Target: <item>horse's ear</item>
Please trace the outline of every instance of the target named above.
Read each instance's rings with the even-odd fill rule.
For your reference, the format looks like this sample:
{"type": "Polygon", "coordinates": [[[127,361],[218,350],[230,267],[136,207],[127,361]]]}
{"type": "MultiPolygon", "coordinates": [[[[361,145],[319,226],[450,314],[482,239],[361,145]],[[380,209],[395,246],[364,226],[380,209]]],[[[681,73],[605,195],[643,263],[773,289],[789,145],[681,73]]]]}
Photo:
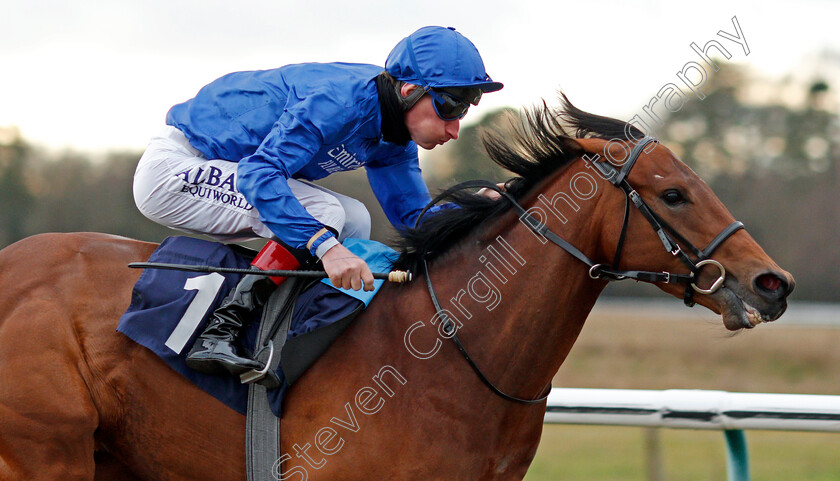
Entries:
{"type": "Polygon", "coordinates": [[[598,138],[570,138],[569,140],[575,144],[580,151],[581,154],[585,153],[594,154],[602,154],[606,141],[598,138]]]}

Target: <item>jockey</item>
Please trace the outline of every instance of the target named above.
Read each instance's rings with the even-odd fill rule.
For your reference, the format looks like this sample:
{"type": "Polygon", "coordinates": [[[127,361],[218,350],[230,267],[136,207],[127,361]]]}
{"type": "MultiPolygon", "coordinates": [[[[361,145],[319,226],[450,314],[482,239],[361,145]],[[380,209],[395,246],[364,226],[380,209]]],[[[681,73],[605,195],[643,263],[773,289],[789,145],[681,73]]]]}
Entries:
{"type": "MultiPolygon", "coordinates": [[[[373,65],[343,63],[290,65],[272,70],[229,73],[202,88],[194,98],[169,109],[164,130],[152,139],[136,170],[133,189],[137,208],[147,217],[163,225],[189,233],[204,234],[224,242],[266,237],[290,247],[299,261],[319,259],[335,287],[373,290],[373,276],[365,262],[339,243],[347,237],[370,238],[370,216],[362,203],[309,182],[336,172],[365,167],[370,186],[394,227],[412,226],[431,197],[419,169],[417,145],[428,150],[458,137],[459,123],[471,105],[477,105],[483,92],[495,92],[504,86],[488,77],[476,46],[453,28],[423,27],[400,41],[388,56],[384,69],[373,65]]],[[[262,305],[276,285],[269,277],[247,274],[218,308],[186,358],[189,367],[204,372],[228,371],[237,374],[263,366],[237,352],[234,342],[249,312],[262,305]]],[[[294,268],[300,264],[293,259],[287,263],[253,263],[258,268],[294,268]]]]}

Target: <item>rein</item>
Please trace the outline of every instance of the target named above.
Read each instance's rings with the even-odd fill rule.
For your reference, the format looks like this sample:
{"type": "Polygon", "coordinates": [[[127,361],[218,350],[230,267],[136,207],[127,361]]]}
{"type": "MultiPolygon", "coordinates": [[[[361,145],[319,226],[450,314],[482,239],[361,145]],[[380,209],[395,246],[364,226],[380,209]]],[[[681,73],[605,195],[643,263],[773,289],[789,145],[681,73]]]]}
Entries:
{"type": "MultiPolygon", "coordinates": [[[[417,229],[424,214],[433,206],[456,191],[473,188],[486,188],[494,190],[507,199],[525,224],[534,232],[549,240],[589,267],[589,276],[595,280],[617,281],[629,278],[648,283],[687,283],[683,299],[685,304],[690,307],[694,305],[693,293],[712,294],[724,283],[726,272],[722,264],[710,258],[714,251],[733,234],[744,227],[742,222],[736,221],[724,229],[702,250],[695,246],[650,208],[627,180],[628,175],[647,145],[658,142],[654,137],[643,137],[634,147],[620,170],[605,162],[591,162],[606,179],[625,193],[625,209],[621,232],[611,266],[595,262],[574,246],[553,232],[527,212],[512,195],[487,180],[472,180],[455,185],[438,195],[421,211],[415,224],[417,229]],[[680,259],[690,270],[689,274],[618,269],[628,226],[631,202],[649,223],[661,241],[666,251],[680,259]],[[695,280],[701,268],[706,265],[714,265],[719,271],[719,276],[707,290],[696,286],[695,280]],[[681,248],[681,244],[687,247],[696,258],[696,262],[681,248]]],[[[442,328],[481,380],[495,394],[509,401],[530,405],[539,403],[547,399],[551,386],[550,381],[541,397],[533,399],[523,399],[504,393],[489,380],[469,355],[455,332],[454,323],[445,315],[433,287],[425,257],[425,251],[421,255],[427,288],[434,306],[443,323],[442,328]]]]}
{"type": "Polygon", "coordinates": [[[475,362],[469,355],[458,337],[454,328],[454,324],[444,312],[435,293],[430,277],[427,264],[425,259],[423,259],[423,268],[428,289],[434,306],[439,316],[443,321],[442,328],[445,335],[449,337],[482,382],[495,394],[509,401],[528,405],[540,403],[546,399],[551,389],[550,383],[546,388],[542,396],[535,399],[522,399],[505,393],[496,387],[484,374],[475,362]]]}

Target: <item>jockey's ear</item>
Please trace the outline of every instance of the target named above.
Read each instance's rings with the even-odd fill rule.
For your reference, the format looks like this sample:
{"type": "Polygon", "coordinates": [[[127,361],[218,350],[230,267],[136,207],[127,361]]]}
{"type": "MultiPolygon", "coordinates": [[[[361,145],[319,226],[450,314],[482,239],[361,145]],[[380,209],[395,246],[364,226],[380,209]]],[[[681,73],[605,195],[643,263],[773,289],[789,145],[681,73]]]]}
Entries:
{"type": "Polygon", "coordinates": [[[417,85],[408,83],[402,83],[399,93],[403,98],[407,98],[410,94],[421,88],[417,85]]]}
{"type": "Polygon", "coordinates": [[[402,82],[398,90],[400,97],[403,110],[405,113],[409,110],[425,95],[426,91],[418,85],[402,82]]]}
{"type": "Polygon", "coordinates": [[[418,85],[411,84],[403,82],[403,83],[400,87],[400,97],[407,99],[410,97],[421,97],[427,92],[423,88],[418,85]]]}

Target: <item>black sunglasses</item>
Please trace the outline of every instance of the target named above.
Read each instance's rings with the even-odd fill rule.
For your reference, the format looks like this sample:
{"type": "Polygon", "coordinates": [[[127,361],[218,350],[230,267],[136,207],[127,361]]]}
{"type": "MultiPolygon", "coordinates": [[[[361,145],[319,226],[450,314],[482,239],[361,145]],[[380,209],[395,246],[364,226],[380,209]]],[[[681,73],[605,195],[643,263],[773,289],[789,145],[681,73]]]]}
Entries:
{"type": "Polygon", "coordinates": [[[427,88],[426,91],[432,97],[434,109],[439,118],[443,120],[454,120],[463,118],[466,114],[471,104],[476,105],[481,97],[481,90],[468,88],[446,89],[448,90],[427,88]],[[457,94],[451,90],[458,90],[457,94]]]}

